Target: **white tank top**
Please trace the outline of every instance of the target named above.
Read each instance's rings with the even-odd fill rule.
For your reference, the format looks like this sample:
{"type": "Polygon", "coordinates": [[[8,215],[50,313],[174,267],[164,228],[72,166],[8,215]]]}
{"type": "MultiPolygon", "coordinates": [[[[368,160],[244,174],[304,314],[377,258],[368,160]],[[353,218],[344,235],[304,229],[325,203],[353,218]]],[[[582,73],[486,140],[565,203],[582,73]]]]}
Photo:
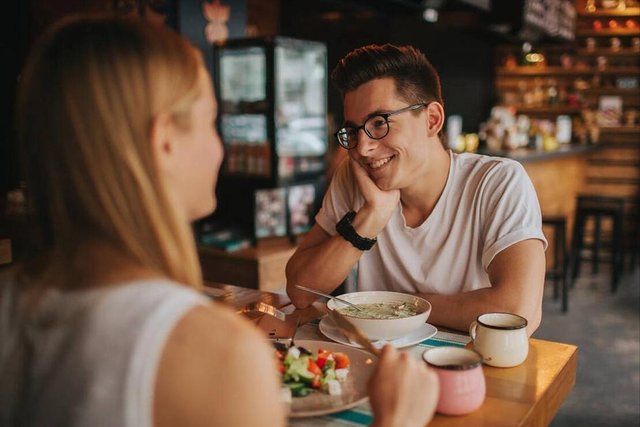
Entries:
{"type": "Polygon", "coordinates": [[[165,343],[170,333],[180,319],[195,306],[208,304],[208,300],[193,290],[173,282],[161,280],[146,280],[100,289],[65,292],[49,290],[36,309],[20,310],[20,299],[14,285],[0,285],[0,426],[42,427],[65,426],[82,426],[153,427],[153,405],[156,372],[165,343]]]}

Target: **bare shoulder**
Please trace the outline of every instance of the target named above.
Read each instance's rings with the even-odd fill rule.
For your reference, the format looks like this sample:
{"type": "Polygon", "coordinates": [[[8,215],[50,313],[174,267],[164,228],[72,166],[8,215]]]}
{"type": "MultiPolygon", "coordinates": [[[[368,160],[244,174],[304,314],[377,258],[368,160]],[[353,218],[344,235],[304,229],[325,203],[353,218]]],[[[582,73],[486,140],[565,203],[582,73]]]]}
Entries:
{"type": "Polygon", "coordinates": [[[252,324],[225,307],[216,304],[208,307],[196,307],[184,316],[171,333],[164,348],[157,374],[154,403],[154,427],[223,425],[227,426],[284,425],[284,408],[278,401],[278,381],[274,356],[266,341],[252,324]]]}

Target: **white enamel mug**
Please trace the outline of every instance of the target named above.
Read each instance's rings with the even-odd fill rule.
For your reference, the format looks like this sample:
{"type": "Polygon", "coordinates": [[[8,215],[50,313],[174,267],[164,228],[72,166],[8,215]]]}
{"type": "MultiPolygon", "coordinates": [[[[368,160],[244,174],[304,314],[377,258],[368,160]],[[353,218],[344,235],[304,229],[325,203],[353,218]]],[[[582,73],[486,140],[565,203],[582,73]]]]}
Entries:
{"type": "Polygon", "coordinates": [[[519,315],[507,313],[488,313],[479,316],[470,326],[469,333],[473,341],[475,350],[483,356],[484,363],[496,367],[513,367],[521,364],[527,358],[529,347],[528,336],[526,330],[527,320],[519,315]]]}

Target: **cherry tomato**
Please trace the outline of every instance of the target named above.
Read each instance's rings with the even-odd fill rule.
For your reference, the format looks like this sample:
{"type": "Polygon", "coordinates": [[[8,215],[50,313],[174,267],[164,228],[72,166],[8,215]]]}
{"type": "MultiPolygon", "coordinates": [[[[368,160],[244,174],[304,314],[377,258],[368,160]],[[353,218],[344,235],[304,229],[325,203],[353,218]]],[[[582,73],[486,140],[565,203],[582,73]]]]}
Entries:
{"type": "Polygon", "coordinates": [[[310,357],[308,360],[308,368],[307,368],[309,372],[317,376],[322,375],[322,371],[318,364],[312,359],[310,357]]]}
{"type": "Polygon", "coordinates": [[[314,389],[320,389],[321,387],[321,377],[320,375],[316,375],[312,381],[311,383],[311,387],[314,389]]]}
{"type": "Polygon", "coordinates": [[[350,362],[349,358],[346,354],[338,352],[334,352],[336,353],[333,353],[336,364],[336,369],[340,369],[347,368],[350,366],[350,362]]]}
{"type": "Polygon", "coordinates": [[[317,359],[317,365],[322,369],[323,369],[326,363],[327,359],[331,354],[331,352],[327,351],[321,351],[321,349],[319,349],[319,351],[317,359]]]}

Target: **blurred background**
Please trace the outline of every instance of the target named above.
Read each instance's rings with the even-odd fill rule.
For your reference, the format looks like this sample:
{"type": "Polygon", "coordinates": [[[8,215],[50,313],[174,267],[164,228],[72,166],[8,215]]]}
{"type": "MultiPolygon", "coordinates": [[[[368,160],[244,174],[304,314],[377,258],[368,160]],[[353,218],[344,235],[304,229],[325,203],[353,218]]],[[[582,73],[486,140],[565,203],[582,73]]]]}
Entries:
{"type": "Polygon", "coordinates": [[[543,324],[534,337],[580,345],[577,385],[551,425],[617,426],[640,425],[639,215],[640,193],[640,6],[637,0],[7,0],[1,4],[2,87],[0,124],[0,269],[16,264],[28,248],[28,225],[23,183],[13,127],[13,112],[20,71],[30,47],[48,26],[64,16],[81,12],[104,12],[115,15],[139,17],[174,28],[201,50],[212,77],[220,108],[218,127],[226,150],[218,188],[219,211],[193,225],[206,280],[281,292],[285,286],[284,267],[301,236],[310,229],[336,165],[347,155],[332,138],[342,121],[342,104],[328,77],[340,58],[355,48],[369,44],[413,45],[423,51],[440,74],[446,114],[445,143],[449,149],[509,157],[523,163],[537,191],[550,244],[547,254],[548,274],[543,324]]]}

